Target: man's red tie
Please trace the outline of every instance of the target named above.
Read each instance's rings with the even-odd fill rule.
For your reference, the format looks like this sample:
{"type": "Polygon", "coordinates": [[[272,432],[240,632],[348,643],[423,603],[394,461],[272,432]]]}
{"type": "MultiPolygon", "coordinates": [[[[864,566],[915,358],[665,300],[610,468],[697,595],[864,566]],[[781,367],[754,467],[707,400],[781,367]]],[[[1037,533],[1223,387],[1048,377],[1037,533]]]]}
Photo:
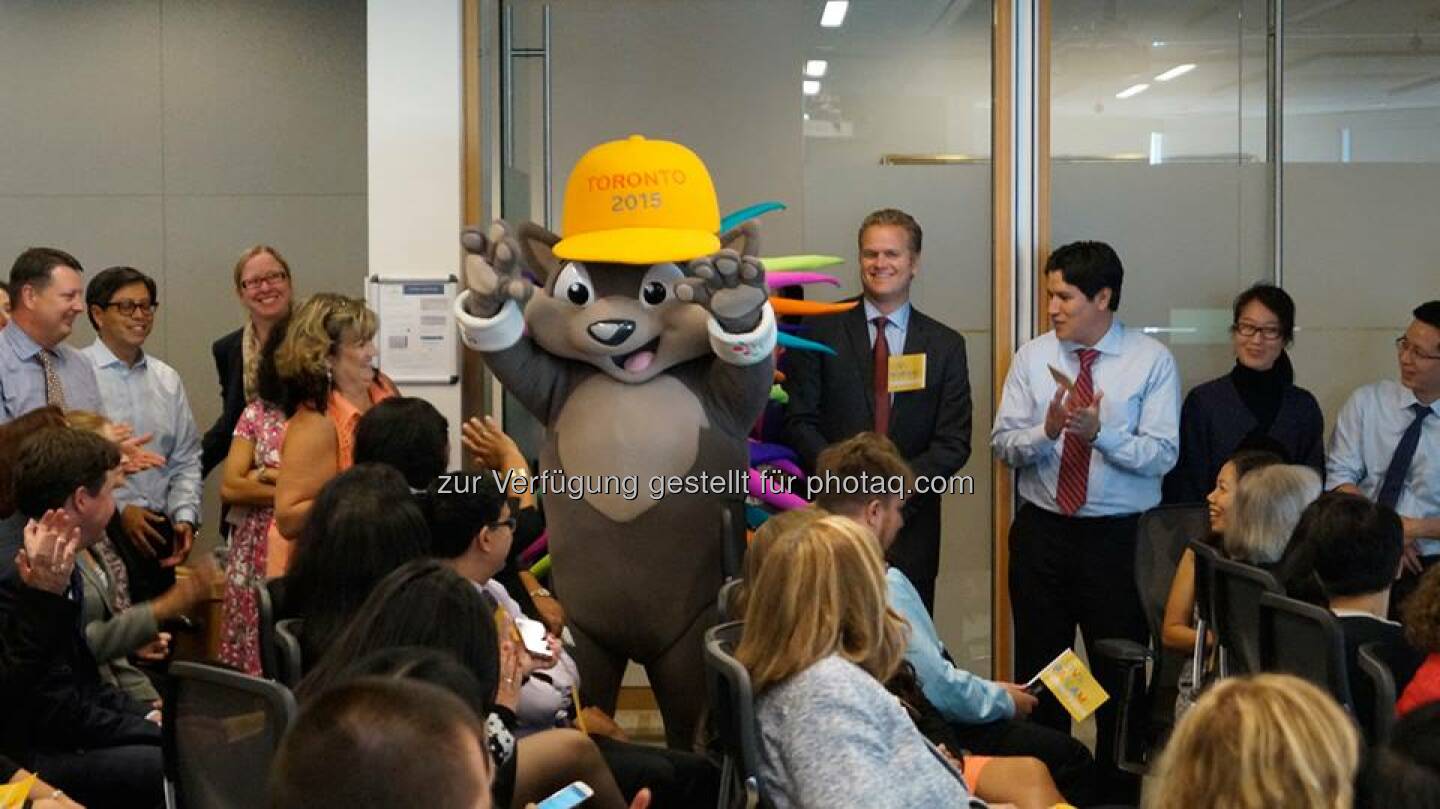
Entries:
{"type": "MultiPolygon", "coordinates": [[[[1064,515],[1073,515],[1087,501],[1088,477],[1092,447],[1091,443],[1071,433],[1065,431],[1057,489],[1057,505],[1064,515]]],[[[1100,353],[1094,349],[1082,349],[1077,351],[1080,360],[1081,370],[1070,394],[1070,400],[1076,407],[1087,407],[1093,402],[1093,390],[1092,365],[1100,353]]]]}
{"type": "Polygon", "coordinates": [[[886,330],[889,321],[884,315],[874,319],[875,331],[876,335],[872,351],[873,367],[874,413],[874,431],[883,436],[888,435],[888,424],[890,419],[891,403],[888,382],[888,371],[889,351],[886,330]]]}

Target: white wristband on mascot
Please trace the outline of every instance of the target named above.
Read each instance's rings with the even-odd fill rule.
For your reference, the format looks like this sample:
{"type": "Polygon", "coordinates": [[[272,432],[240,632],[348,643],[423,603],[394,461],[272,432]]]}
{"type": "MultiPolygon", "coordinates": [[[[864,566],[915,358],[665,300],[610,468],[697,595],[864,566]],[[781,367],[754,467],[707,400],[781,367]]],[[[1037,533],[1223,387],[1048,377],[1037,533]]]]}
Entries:
{"type": "Polygon", "coordinates": [[[487,318],[477,317],[467,312],[464,305],[472,291],[467,290],[457,297],[453,305],[453,310],[463,341],[468,348],[482,352],[493,352],[507,349],[515,345],[523,335],[525,326],[523,313],[518,303],[512,299],[508,299],[494,316],[487,318]]]}
{"type": "Polygon", "coordinates": [[[761,307],[761,321],[755,329],[748,333],[734,334],[725,331],[713,316],[708,321],[708,330],[712,349],[720,360],[736,366],[749,366],[766,360],[771,356],[777,343],[777,326],[772,305],[768,301],[761,307]]]}

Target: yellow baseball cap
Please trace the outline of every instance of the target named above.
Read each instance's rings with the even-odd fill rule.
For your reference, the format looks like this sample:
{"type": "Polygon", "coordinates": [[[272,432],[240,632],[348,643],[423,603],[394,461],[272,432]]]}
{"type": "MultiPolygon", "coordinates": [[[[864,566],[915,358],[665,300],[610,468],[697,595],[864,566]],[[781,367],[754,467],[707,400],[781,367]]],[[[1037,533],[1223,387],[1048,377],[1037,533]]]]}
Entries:
{"type": "Polygon", "coordinates": [[[567,182],[562,223],[562,240],[553,248],[556,256],[568,260],[647,264],[694,259],[718,251],[720,218],[714,185],[706,167],[693,151],[677,143],[631,135],[628,139],[606,142],[591,149],[578,161],[567,182]]]}

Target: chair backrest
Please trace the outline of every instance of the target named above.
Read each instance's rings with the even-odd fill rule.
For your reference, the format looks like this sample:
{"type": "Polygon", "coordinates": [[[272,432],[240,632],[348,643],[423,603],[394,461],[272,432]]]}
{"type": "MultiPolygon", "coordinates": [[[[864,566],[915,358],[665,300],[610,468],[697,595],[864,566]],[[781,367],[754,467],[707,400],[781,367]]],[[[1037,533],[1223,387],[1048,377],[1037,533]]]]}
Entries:
{"type": "Polygon", "coordinates": [[[1193,539],[1188,546],[1194,556],[1194,587],[1196,608],[1199,622],[1208,627],[1211,623],[1211,614],[1214,573],[1214,563],[1220,556],[1217,550],[1202,539],[1193,539]]]}
{"type": "Polygon", "coordinates": [[[738,597],[744,580],[740,578],[732,578],[724,583],[719,590],[717,599],[718,613],[722,621],[737,621],[742,619],[744,615],[739,612],[738,597]]]}
{"type": "Polygon", "coordinates": [[[1357,655],[1358,668],[1365,682],[1363,686],[1355,681],[1351,683],[1352,697],[1355,701],[1356,713],[1371,744],[1380,744],[1388,740],[1395,721],[1396,693],[1397,689],[1392,671],[1386,662],[1382,642],[1371,642],[1359,647],[1357,655]]]}
{"type": "Polygon", "coordinates": [[[1208,514],[1205,504],[1176,504],[1158,506],[1143,513],[1138,521],[1135,561],[1136,584],[1152,637],[1159,646],[1165,606],[1178,564],[1188,544],[1204,536],[1208,529],[1208,514]]]}
{"type": "Polygon", "coordinates": [[[1152,648],[1157,651],[1147,689],[1150,725],[1167,725],[1173,716],[1178,680],[1185,656],[1167,650],[1161,641],[1165,607],[1178,565],[1188,544],[1197,538],[1203,537],[1208,529],[1208,512],[1203,504],[1175,504],[1158,506],[1142,514],[1138,522],[1134,564],[1136,585],[1150,634],[1152,648]]]}
{"type": "Polygon", "coordinates": [[[275,626],[274,641],[277,680],[292,689],[298,684],[304,673],[301,649],[299,639],[304,620],[297,617],[278,621],[275,626]]]}
{"type": "Polygon", "coordinates": [[[1260,670],[1284,672],[1301,677],[1328,691],[1342,705],[1353,709],[1349,685],[1343,630],[1334,615],[1328,609],[1266,591],[1258,599],[1260,634],[1260,670]]]}
{"type": "Polygon", "coordinates": [[[270,765],[283,736],[296,715],[296,703],[290,691],[276,682],[213,666],[189,662],[175,662],[169,667],[162,737],[165,772],[166,805],[175,809],[239,809],[267,805],[266,787],[270,765]]]}
{"type": "Polygon", "coordinates": [[[761,789],[759,775],[759,737],[748,670],[732,655],[743,631],[743,621],[733,621],[716,625],[706,632],[704,645],[711,719],[725,755],[720,806],[725,809],[757,802],[761,806],[770,806],[761,789]]]}
{"type": "Polygon", "coordinates": [[[1259,568],[1217,556],[1211,561],[1212,575],[1210,586],[1210,624],[1220,645],[1226,650],[1227,674],[1244,674],[1263,670],[1260,655],[1260,599],[1265,592],[1283,596],[1284,591],[1271,574],[1259,568]]]}
{"type": "Polygon", "coordinates": [[[272,598],[268,587],[264,582],[251,587],[256,602],[258,617],[258,632],[259,654],[262,674],[269,679],[277,679],[275,641],[275,618],[272,598]]]}

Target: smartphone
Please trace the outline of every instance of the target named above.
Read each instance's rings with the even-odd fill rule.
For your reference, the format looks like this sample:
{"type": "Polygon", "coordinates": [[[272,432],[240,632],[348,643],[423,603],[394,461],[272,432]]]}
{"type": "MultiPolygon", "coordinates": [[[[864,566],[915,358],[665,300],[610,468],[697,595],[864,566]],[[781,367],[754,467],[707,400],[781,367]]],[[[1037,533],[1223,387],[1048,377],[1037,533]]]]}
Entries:
{"type": "Polygon", "coordinates": [[[547,640],[547,631],[543,623],[520,616],[515,618],[515,624],[525,648],[531,655],[549,660],[553,656],[547,640]]]}
{"type": "Polygon", "coordinates": [[[593,796],[593,789],[582,781],[576,781],[556,792],[537,805],[537,809],[570,809],[581,804],[593,796]]]}
{"type": "Polygon", "coordinates": [[[1065,373],[1057,368],[1053,365],[1048,365],[1050,373],[1057,384],[1068,392],[1073,388],[1074,383],[1065,373]]]}

